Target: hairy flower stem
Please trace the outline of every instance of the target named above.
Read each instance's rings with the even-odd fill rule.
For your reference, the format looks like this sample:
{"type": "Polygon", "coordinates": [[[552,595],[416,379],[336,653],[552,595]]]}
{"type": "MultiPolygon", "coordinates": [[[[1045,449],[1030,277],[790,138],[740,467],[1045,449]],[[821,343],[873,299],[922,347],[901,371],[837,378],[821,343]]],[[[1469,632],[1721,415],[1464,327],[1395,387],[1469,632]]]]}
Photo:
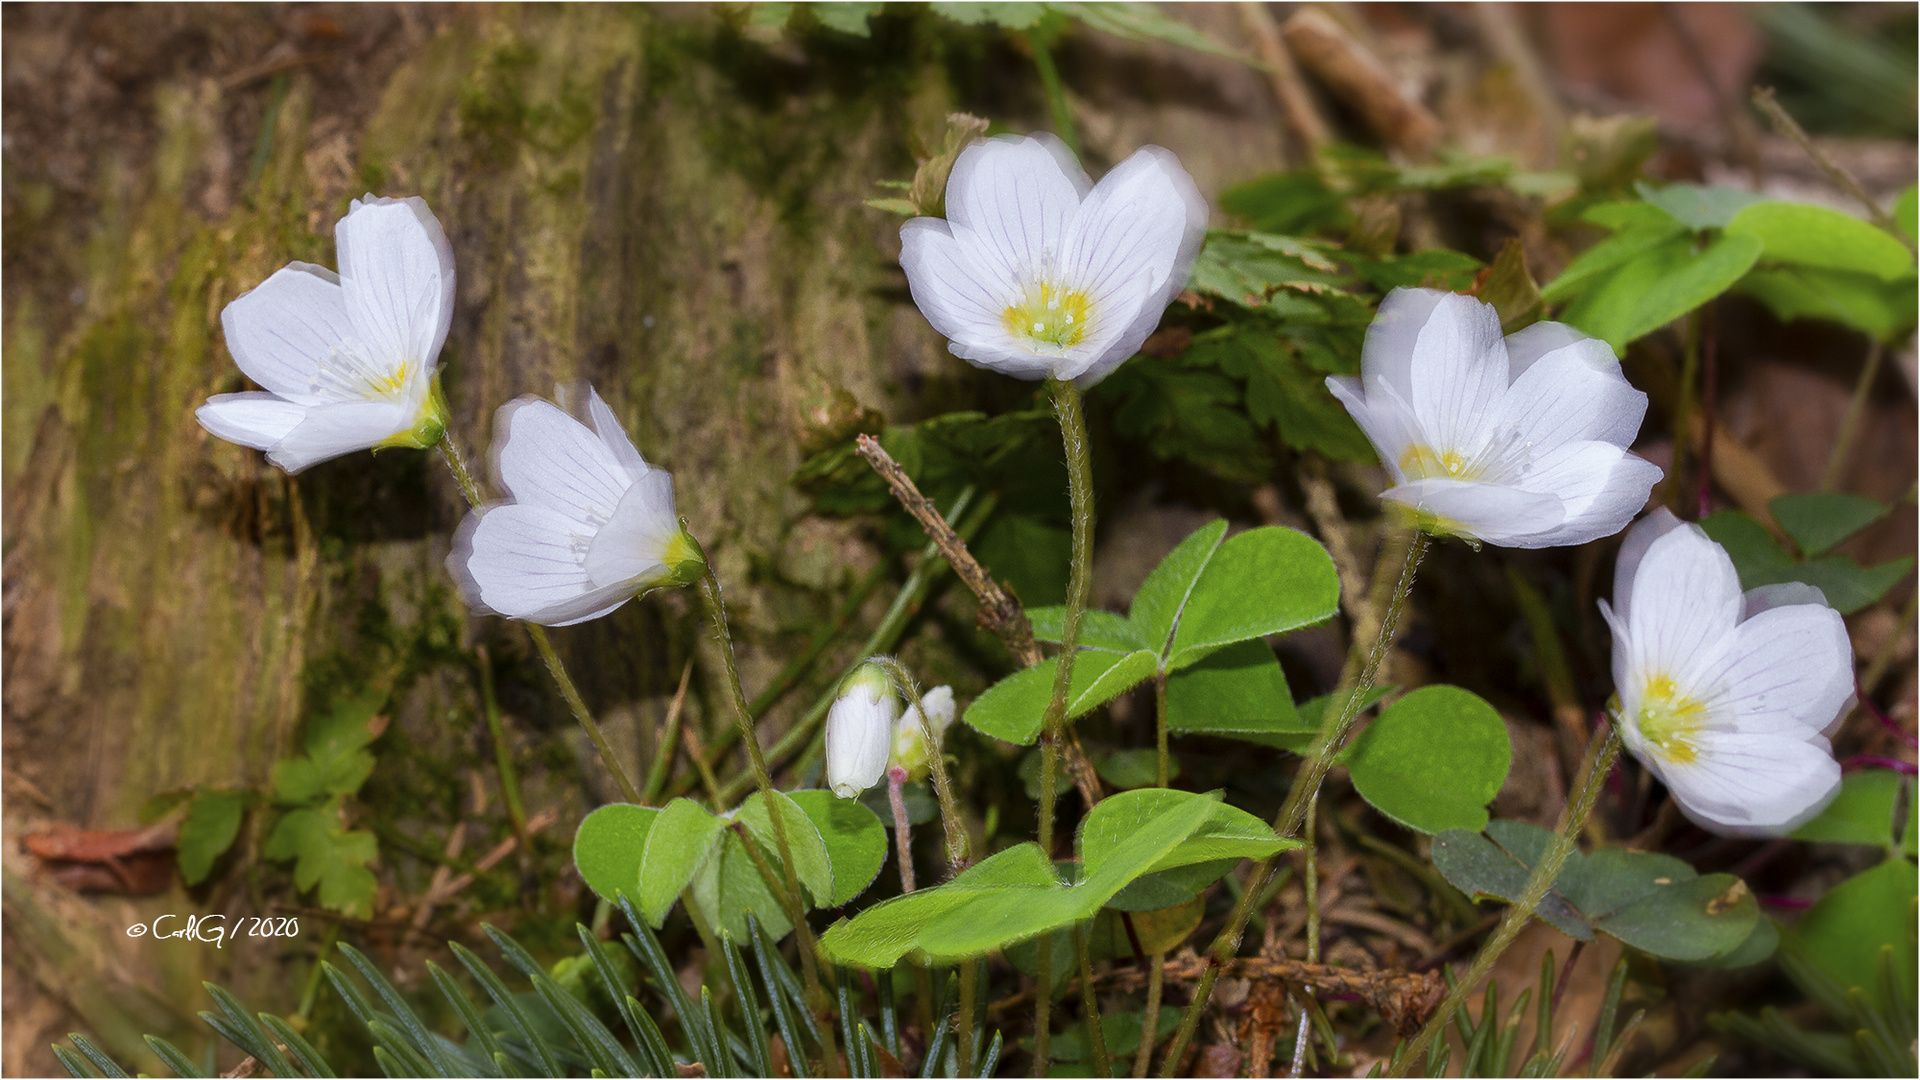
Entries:
{"type": "MultiPolygon", "coordinates": [[[[1041,740],[1042,764],[1038,813],[1038,843],[1046,857],[1052,859],[1054,846],[1056,787],[1059,768],[1059,748],[1064,736],[1068,697],[1080,626],[1090,589],[1094,518],[1090,450],[1080,394],[1071,381],[1048,379],[1047,386],[1061,430],[1067,466],[1072,514],[1071,566],[1066,609],[1052,694],[1044,716],[1041,740]]],[[[1051,935],[1040,935],[1038,943],[1035,1025],[1035,1075],[1043,1077],[1047,1074],[1051,1002],[1051,935]]]]}
{"type": "Polygon", "coordinates": [[[903,893],[912,893],[916,887],[911,854],[911,826],[903,791],[907,776],[906,769],[895,766],[888,769],[888,794],[893,816],[899,875],[903,893]]]}
{"type": "Polygon", "coordinates": [[[1096,1077],[1109,1077],[1113,1075],[1093,981],[1088,940],[1088,923],[1077,923],[1071,930],[1078,970],[1082,999],[1083,1015],[1093,1072],[1096,1077]]]}
{"type": "MultiPolygon", "coordinates": [[[[942,747],[924,710],[918,710],[922,695],[918,684],[908,669],[893,657],[875,657],[870,659],[881,664],[893,679],[904,700],[917,710],[923,739],[928,749],[928,769],[942,818],[949,877],[965,869],[970,861],[968,837],[942,747]]],[[[902,803],[896,805],[896,819],[900,820],[904,811],[902,803]]],[[[890,767],[889,774],[890,783],[894,772],[890,767]]]]}
{"type": "MultiPolygon", "coordinates": [[[[587,735],[603,764],[611,774],[627,802],[637,804],[642,802],[641,794],[627,774],[591,714],[553,647],[543,627],[533,623],[523,623],[529,635],[570,710],[587,735]]],[[[461,452],[454,434],[448,428],[437,445],[470,506],[477,510],[484,501],[478,485],[461,452]]]]}
{"type": "Polygon", "coordinates": [[[962,962],[959,972],[959,997],[956,1022],[956,1035],[957,1073],[962,1078],[974,1075],[973,1060],[976,1020],[976,998],[979,992],[979,960],[970,959],[962,962]]]}
{"type": "MultiPolygon", "coordinates": [[[[1351,732],[1392,643],[1414,579],[1429,542],[1425,534],[1390,526],[1376,567],[1368,610],[1379,613],[1379,624],[1364,654],[1359,643],[1369,639],[1358,625],[1341,686],[1333,698],[1340,703],[1337,712],[1330,707],[1310,752],[1296,773],[1288,796],[1272,826],[1279,836],[1291,837],[1301,832],[1314,798],[1351,732]]],[[[1271,856],[1253,866],[1239,900],[1209,950],[1209,963],[1198,981],[1179,1028],[1163,1060],[1161,1076],[1172,1076],[1198,1025],[1221,966],[1233,961],[1257,900],[1265,896],[1278,862],[1271,856]]]]}
{"type": "Polygon", "coordinates": [[[782,897],[799,944],[799,951],[809,995],[823,1009],[827,1000],[815,955],[816,947],[814,936],[806,920],[800,885],[789,839],[786,820],[760,746],[740,679],[720,585],[710,565],[700,581],[701,595],[709,614],[716,642],[722,657],[741,742],[746,749],[756,783],[766,803],[783,875],[784,888],[782,897]]]}
{"type": "Polygon", "coordinates": [[[1159,1016],[1163,990],[1165,955],[1163,951],[1154,953],[1149,960],[1149,966],[1146,1003],[1142,1015],[1142,1032],[1131,1075],[1137,1080],[1145,1077],[1150,1069],[1153,1049],[1157,1043],[1159,1016]]]}
{"type": "MultiPolygon", "coordinates": [[[[1389,1075],[1402,1076],[1425,1061],[1428,1048],[1443,1031],[1460,1006],[1487,978],[1499,958],[1521,931],[1551,887],[1574,848],[1622,746],[1617,726],[1610,726],[1605,738],[1593,741],[1583,764],[1581,784],[1563,815],[1560,826],[1540,862],[1536,865],[1518,902],[1510,907],[1492,938],[1482,948],[1464,977],[1459,980],[1399,1059],[1400,1065],[1389,1075]]],[[[1484,1023],[1494,1018],[1482,1017],[1484,1023]]]]}
{"type": "Polygon", "coordinates": [[[1170,782],[1170,764],[1167,689],[1168,674],[1163,667],[1155,676],[1156,724],[1156,740],[1157,758],[1156,785],[1162,788],[1168,787],[1170,782]]]}

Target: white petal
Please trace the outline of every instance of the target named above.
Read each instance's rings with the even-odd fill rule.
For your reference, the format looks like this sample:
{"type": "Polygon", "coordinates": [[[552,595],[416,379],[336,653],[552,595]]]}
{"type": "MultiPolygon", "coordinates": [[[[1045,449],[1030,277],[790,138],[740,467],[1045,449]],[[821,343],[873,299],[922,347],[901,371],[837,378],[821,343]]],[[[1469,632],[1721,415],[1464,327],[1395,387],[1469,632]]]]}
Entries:
{"type": "Polygon", "coordinates": [[[471,531],[455,545],[455,560],[464,554],[464,573],[456,572],[470,604],[509,617],[550,625],[565,625],[604,614],[632,597],[633,588],[600,589],[591,582],[581,560],[590,537],[579,532],[579,524],[563,514],[537,506],[500,503],[469,517],[471,531]]]}
{"type": "Polygon", "coordinates": [[[1763,612],[1786,606],[1809,604],[1823,606],[1829,606],[1823,592],[1817,587],[1801,582],[1783,582],[1759,587],[1747,591],[1743,597],[1743,618],[1749,619],[1763,612]]]}
{"type": "Polygon", "coordinates": [[[1424,479],[1398,485],[1383,493],[1382,498],[1402,503],[1440,520],[1446,530],[1500,546],[1522,546],[1526,537],[1552,528],[1561,522],[1565,510],[1559,498],[1506,485],[1476,481],[1441,479],[1424,479]]]}
{"type": "Polygon", "coordinates": [[[1744,621],[1735,629],[1727,663],[1719,675],[1727,691],[1726,703],[1735,711],[1741,731],[1758,732],[1795,725],[1809,733],[1825,729],[1851,700],[1855,690],[1851,643],[1841,616],[1824,605],[1802,604],[1772,609],[1744,621]]]}
{"type": "Polygon", "coordinates": [[[1656,540],[1684,523],[1664,507],[1657,507],[1639,520],[1626,534],[1617,557],[1613,607],[1623,624],[1631,609],[1632,586],[1637,569],[1647,551],[1656,540]]]}
{"type": "Polygon", "coordinates": [[[1516,381],[1537,361],[1548,354],[1566,347],[1595,340],[1573,327],[1560,322],[1543,321],[1532,324],[1506,337],[1511,380],[1516,381]]]}
{"type": "Polygon", "coordinates": [[[1385,381],[1375,382],[1371,391],[1363,390],[1359,378],[1330,375],[1326,380],[1327,387],[1343,404],[1376,450],[1383,465],[1397,484],[1407,481],[1400,462],[1408,444],[1422,440],[1411,411],[1385,381]]]}
{"type": "Polygon", "coordinates": [[[213,396],[196,411],[196,417],[205,429],[218,438],[260,450],[271,449],[304,420],[309,408],[267,393],[249,392],[213,396]]]}
{"type": "Polygon", "coordinates": [[[877,784],[884,773],[891,748],[897,703],[891,692],[875,693],[863,686],[856,686],[836,699],[830,710],[825,727],[826,778],[830,788],[841,798],[851,798],[877,784]]]}
{"type": "Polygon", "coordinates": [[[1362,371],[1367,380],[1381,379],[1394,386],[1403,398],[1410,401],[1413,395],[1412,367],[1415,344],[1423,328],[1440,302],[1450,294],[1440,290],[1407,288],[1396,288],[1379,303],[1376,316],[1366,331],[1362,357],[1362,371]]]}
{"type": "Polygon", "coordinates": [[[1522,546],[1532,548],[1577,545],[1620,532],[1646,504],[1652,488],[1662,475],[1660,468],[1610,443],[1596,441],[1567,444],[1527,471],[1517,486],[1554,495],[1563,501],[1566,517],[1559,525],[1530,537],[1522,546]]]}
{"type": "Polygon", "coordinates": [[[355,201],[335,229],[336,245],[347,310],[372,361],[393,372],[404,362],[431,370],[449,330],[456,278],[451,248],[442,229],[421,198],[388,199],[369,196],[355,201]]]}
{"type": "Polygon", "coordinates": [[[297,473],[317,463],[348,453],[371,448],[412,427],[417,414],[417,406],[407,403],[383,400],[320,405],[309,410],[305,419],[268,452],[269,461],[290,473],[297,473]]]}
{"type": "MultiPolygon", "coordinates": [[[[1709,693],[1715,685],[1713,678],[1730,646],[1743,601],[1736,572],[1724,550],[1695,525],[1671,530],[1650,544],[1634,575],[1631,608],[1625,614],[1632,651],[1631,668],[1642,679],[1661,675],[1673,679],[1681,693],[1695,697],[1709,693]]],[[[1640,687],[1632,680],[1617,687],[1630,715],[1637,709],[1640,687]]]]}
{"type": "Polygon", "coordinates": [[[917,217],[902,225],[902,263],[915,304],[935,330],[949,339],[951,352],[976,364],[1022,378],[1044,378],[1051,374],[1059,357],[1041,357],[1015,344],[1005,325],[1005,311],[1020,301],[1021,285],[997,260],[977,254],[978,245],[962,244],[945,220],[917,217]]]}
{"type": "Polygon", "coordinates": [[[1496,309],[1472,298],[1449,293],[1442,295],[1414,342],[1411,371],[1412,395],[1408,399],[1425,432],[1432,438],[1436,449],[1456,451],[1471,460],[1495,437],[1500,404],[1508,388],[1508,363],[1496,309]]]}
{"type": "Polygon", "coordinates": [[[551,509],[583,524],[597,526],[609,519],[632,483],[621,463],[594,432],[549,402],[528,395],[503,406],[496,412],[494,450],[496,476],[517,502],[551,509]]]}
{"type": "Polygon", "coordinates": [[[1627,383],[1607,343],[1590,339],[1569,345],[1541,357],[1515,379],[1502,403],[1498,427],[1538,456],[1573,441],[1600,440],[1624,447],[1630,445],[1638,432],[1647,407],[1647,396],[1627,383]]]}
{"type": "Polygon", "coordinates": [[[1063,255],[1067,225],[1091,185],[1069,151],[1054,136],[1039,134],[1030,138],[1008,134],[973,144],[958,156],[949,177],[945,200],[948,219],[956,235],[969,232],[980,242],[979,254],[989,262],[998,278],[1023,281],[1063,255]]]}
{"type": "Polygon", "coordinates": [[[228,348],[243,373],[266,390],[297,403],[316,404],[320,399],[313,394],[316,371],[324,360],[357,335],[337,275],[324,268],[296,261],[274,273],[265,282],[229,303],[222,311],[222,324],[228,348]]]}
{"type": "Polygon", "coordinates": [[[662,470],[653,470],[635,482],[593,539],[586,553],[584,566],[589,579],[598,587],[658,579],[666,571],[663,557],[669,540],[678,531],[670,475],[662,470]]]}
{"type": "Polygon", "coordinates": [[[1656,770],[1688,816],[1709,830],[1730,835],[1783,835],[1815,817],[1838,792],[1842,774],[1823,737],[1807,739],[1767,735],[1717,734],[1703,740],[1697,759],[1684,765],[1664,761],[1656,770]]]}
{"type": "Polygon", "coordinates": [[[634,445],[615,415],[593,388],[589,385],[589,417],[595,433],[625,470],[631,479],[637,481],[652,470],[634,445]]]}

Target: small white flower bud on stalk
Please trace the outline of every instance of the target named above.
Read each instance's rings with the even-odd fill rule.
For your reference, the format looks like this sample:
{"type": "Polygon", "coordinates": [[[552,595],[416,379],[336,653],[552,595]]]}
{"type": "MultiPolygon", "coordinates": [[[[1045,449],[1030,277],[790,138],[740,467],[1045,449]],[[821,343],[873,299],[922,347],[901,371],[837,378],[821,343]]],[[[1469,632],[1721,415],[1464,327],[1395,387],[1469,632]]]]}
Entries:
{"type": "Polygon", "coordinates": [[[932,689],[923,695],[918,705],[910,706],[894,725],[890,767],[902,771],[902,782],[923,780],[928,773],[931,755],[939,752],[940,742],[957,715],[952,687],[943,685],[932,689]]]}
{"type": "Polygon", "coordinates": [[[825,732],[826,776],[829,788],[840,798],[853,798],[877,784],[886,771],[899,705],[891,677],[881,665],[869,661],[848,676],[827,717],[825,732]]]}

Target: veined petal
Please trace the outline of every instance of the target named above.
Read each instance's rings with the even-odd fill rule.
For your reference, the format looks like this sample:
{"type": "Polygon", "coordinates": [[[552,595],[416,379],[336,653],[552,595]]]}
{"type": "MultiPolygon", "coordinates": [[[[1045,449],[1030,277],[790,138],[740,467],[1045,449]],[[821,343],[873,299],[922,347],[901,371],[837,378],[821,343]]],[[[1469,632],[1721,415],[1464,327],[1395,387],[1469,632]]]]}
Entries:
{"type": "Polygon", "coordinates": [[[1632,587],[1638,568],[1652,544],[1667,533],[1686,524],[1664,507],[1657,507],[1639,520],[1626,533],[1617,558],[1614,590],[1613,609],[1623,625],[1631,609],[1632,587]]]}
{"type": "Polygon", "coordinates": [[[1696,760],[1683,765],[1663,761],[1655,769],[1688,816],[1707,829],[1729,835],[1784,835],[1818,814],[1838,792],[1842,775],[1823,737],[1798,738],[1776,735],[1715,733],[1704,739],[1696,760]]]}
{"type": "Polygon", "coordinates": [[[1134,273],[1108,276],[1106,293],[1094,296],[1089,315],[1086,339],[1063,352],[1054,377],[1075,379],[1083,388],[1091,386],[1137,352],[1140,345],[1157,326],[1164,311],[1165,301],[1151,285],[1154,270],[1143,266],[1134,273]]]}
{"type": "Polygon", "coordinates": [[[230,302],[222,311],[222,324],[228,348],[243,373],[266,390],[295,403],[317,404],[321,399],[313,393],[316,373],[323,362],[357,336],[340,283],[332,270],[296,261],[274,273],[265,282],[230,302]]]}
{"type": "Polygon", "coordinates": [[[368,196],[353,202],[348,213],[336,226],[335,237],[346,306],[360,341],[369,348],[368,359],[388,371],[398,371],[403,363],[431,371],[450,327],[455,286],[454,264],[450,244],[422,198],[391,199],[368,196]]]}
{"type": "Polygon", "coordinates": [[[591,582],[583,565],[584,553],[591,538],[580,531],[579,523],[554,510],[522,504],[497,504],[469,517],[449,562],[470,604],[509,617],[551,625],[564,625],[602,614],[630,598],[635,590],[628,588],[601,589],[591,582]]]}
{"type": "Polygon", "coordinates": [[[1593,338],[1569,344],[1540,357],[1515,378],[1501,404],[1498,427],[1538,456],[1570,443],[1594,439],[1628,447],[1637,435],[1647,406],[1647,396],[1626,381],[1607,343],[1593,338]]]}
{"type": "MultiPolygon", "coordinates": [[[[631,479],[637,481],[653,470],[640,454],[616,416],[590,384],[587,388],[589,416],[594,432],[631,479]]],[[[669,513],[672,512],[669,494],[669,513]]]]}
{"type": "Polygon", "coordinates": [[[1618,533],[1645,506],[1652,487],[1663,474],[1658,467],[1609,442],[1591,441],[1564,445],[1528,469],[1517,486],[1558,496],[1565,506],[1565,519],[1556,526],[1532,536],[1522,546],[1531,548],[1575,545],[1618,533]]]}
{"type": "Polygon", "coordinates": [[[906,273],[915,304],[935,330],[950,340],[950,349],[958,356],[1003,371],[1011,359],[1016,367],[1038,369],[1042,374],[1007,373],[1037,378],[1051,372],[1056,357],[1041,358],[1017,346],[1005,326],[1005,310],[1019,299],[1020,282],[996,259],[979,253],[980,244],[962,244],[946,221],[925,217],[912,219],[902,226],[901,266],[906,273]]]}
{"type": "Polygon", "coordinates": [[[1566,347],[1595,340],[1572,326],[1559,322],[1539,321],[1505,337],[1508,352],[1510,379],[1516,382],[1537,361],[1547,355],[1566,347]]]}
{"type": "Polygon", "coordinates": [[[1469,297],[1448,293],[1442,295],[1414,341],[1411,371],[1412,394],[1408,399],[1424,431],[1433,439],[1436,449],[1454,450],[1471,461],[1495,437],[1500,404],[1508,389],[1508,362],[1495,308],[1469,297]]]}
{"type": "Polygon", "coordinates": [[[208,432],[221,439],[259,450],[271,449],[305,419],[309,408],[268,393],[248,392],[213,396],[196,411],[196,417],[208,432]]]}
{"type": "Polygon", "coordinates": [[[1742,622],[1735,630],[1728,660],[1718,676],[1729,689],[1725,702],[1736,714],[1742,731],[1757,732],[1791,724],[1806,732],[1819,732],[1828,726],[1851,700],[1855,690],[1851,643],[1841,616],[1824,605],[1800,604],[1768,610],[1742,622]]]}
{"type": "Polygon", "coordinates": [[[553,404],[528,395],[502,406],[496,414],[494,448],[495,474],[517,502],[553,510],[585,525],[598,526],[609,519],[631,485],[628,474],[603,441],[592,431],[553,404]]]}
{"type": "MultiPolygon", "coordinates": [[[[1719,671],[1739,617],[1742,600],[1737,574],[1725,551],[1696,526],[1687,525],[1660,536],[1647,549],[1634,575],[1631,610],[1625,613],[1632,652],[1630,667],[1641,678],[1664,676],[1690,697],[1714,690],[1713,674],[1719,671]]],[[[1618,687],[1624,704],[1641,689],[1631,679],[1618,687]]]]}
{"type": "Polygon", "coordinates": [[[1381,497],[1413,508],[1427,526],[1446,532],[1502,546],[1522,546],[1525,539],[1559,524],[1564,514],[1563,503],[1556,497],[1497,483],[1470,480],[1424,479],[1401,484],[1387,490],[1381,497]]]}
{"type": "Polygon", "coordinates": [[[1362,352],[1362,371],[1368,382],[1378,378],[1392,385],[1405,400],[1411,401],[1413,396],[1412,368],[1416,341],[1438,304],[1449,294],[1435,289],[1395,288],[1379,303],[1376,316],[1367,329],[1362,352]]]}
{"type": "Polygon", "coordinates": [[[955,233],[969,232],[980,241],[979,255],[991,265],[998,279],[1020,281],[1046,268],[1063,255],[1068,223],[1091,185],[1067,148],[1051,135],[1004,135],[972,144],[959,155],[950,174],[946,194],[947,215],[955,233]]]}
{"type": "Polygon", "coordinates": [[[667,572],[664,557],[669,540],[679,529],[675,514],[671,478],[664,470],[653,470],[633,484],[606,523],[597,532],[587,550],[584,565],[589,580],[597,587],[655,579],[667,572]]]}
{"type": "Polygon", "coordinates": [[[1375,448],[1383,466],[1397,484],[1407,482],[1400,462],[1406,448],[1420,438],[1415,421],[1408,406],[1383,381],[1375,383],[1372,392],[1364,390],[1360,378],[1342,376],[1328,376],[1326,386],[1344,406],[1375,448]]]}
{"type": "Polygon", "coordinates": [[[1815,586],[1796,581],[1778,583],[1757,587],[1746,592],[1743,597],[1743,619],[1749,619],[1763,612],[1786,606],[1809,604],[1823,606],[1829,606],[1823,592],[1815,586]]]}
{"type": "Polygon", "coordinates": [[[289,473],[297,473],[315,464],[344,454],[374,447],[412,428],[417,414],[417,404],[384,400],[320,405],[309,409],[305,419],[268,451],[268,460],[289,473]]]}

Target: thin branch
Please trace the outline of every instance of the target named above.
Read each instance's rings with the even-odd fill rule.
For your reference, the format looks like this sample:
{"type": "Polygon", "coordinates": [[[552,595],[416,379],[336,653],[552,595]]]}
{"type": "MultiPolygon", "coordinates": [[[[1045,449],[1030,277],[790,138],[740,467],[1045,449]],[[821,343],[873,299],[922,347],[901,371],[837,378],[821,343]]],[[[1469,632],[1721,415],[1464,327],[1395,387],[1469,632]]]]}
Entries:
{"type": "Polygon", "coordinates": [[[1776,131],[1798,144],[1834,184],[1864,207],[1875,225],[1892,234],[1912,251],[1916,248],[1914,238],[1908,237],[1892,217],[1864,188],[1855,177],[1817,146],[1808,134],[1777,101],[1774,89],[1770,87],[1756,87],[1752,94],[1752,103],[1768,116],[1776,131]]]}

